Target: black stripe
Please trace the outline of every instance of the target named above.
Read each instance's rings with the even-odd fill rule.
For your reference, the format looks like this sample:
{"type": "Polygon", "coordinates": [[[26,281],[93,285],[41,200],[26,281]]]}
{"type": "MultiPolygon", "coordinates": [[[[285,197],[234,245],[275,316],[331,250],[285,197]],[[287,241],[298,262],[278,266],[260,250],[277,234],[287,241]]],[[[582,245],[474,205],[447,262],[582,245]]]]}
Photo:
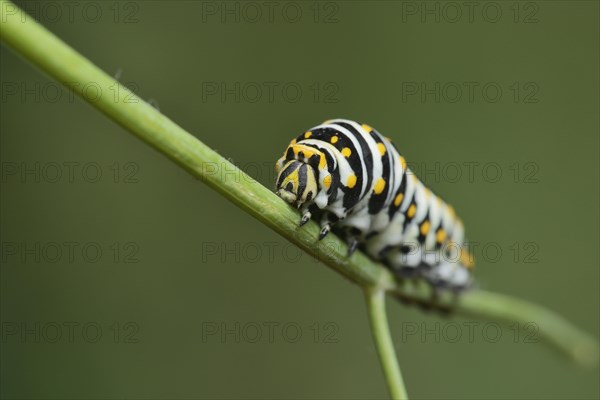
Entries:
{"type": "Polygon", "coordinates": [[[440,223],[435,230],[435,249],[438,250],[439,250],[446,241],[446,239],[444,239],[441,243],[437,241],[437,236],[439,231],[443,229],[442,224],[442,220],[440,220],[440,223]]]}
{"type": "Polygon", "coordinates": [[[287,167],[282,170],[279,176],[277,183],[277,187],[279,188],[284,179],[289,175],[295,170],[295,163],[290,163],[287,167]]]}
{"type": "MultiPolygon", "coordinates": [[[[336,200],[338,191],[334,189],[338,188],[340,181],[339,169],[336,162],[334,161],[333,157],[326,148],[322,148],[315,144],[304,143],[303,145],[313,148],[320,151],[324,155],[326,162],[326,167],[327,171],[331,174],[332,180],[331,185],[327,191],[328,196],[328,204],[331,204],[336,200]],[[335,164],[335,167],[332,171],[331,169],[335,164]]],[[[317,172],[317,177],[319,169],[318,164],[319,158],[315,165],[311,164],[317,172]]],[[[317,130],[313,135],[318,135],[321,130],[317,130]]]]}
{"type": "Polygon", "coordinates": [[[409,205],[404,213],[405,218],[402,231],[403,233],[405,232],[407,227],[416,216],[419,209],[415,200],[416,200],[416,189],[409,204],[409,205]],[[414,216],[409,218],[408,214],[408,210],[409,212],[411,205],[414,205],[416,210],[414,216]]]}
{"type": "Polygon", "coordinates": [[[307,182],[307,165],[303,163],[303,164],[300,165],[298,172],[298,180],[297,197],[298,201],[301,198],[306,188],[307,182]]]}
{"type": "MultiPolygon", "coordinates": [[[[378,157],[382,157],[382,177],[385,182],[384,190],[379,195],[373,193],[369,201],[369,213],[373,215],[378,213],[385,205],[389,193],[394,185],[392,173],[393,168],[390,164],[390,151],[381,137],[372,131],[371,134],[377,143],[381,143],[385,146],[386,152],[383,157],[379,154],[375,155],[378,157]]],[[[395,161],[399,163],[399,160],[395,161]]]]}
{"type": "MultiPolygon", "coordinates": [[[[427,214],[426,214],[424,219],[423,220],[419,225],[418,223],[418,231],[419,229],[417,241],[422,245],[426,244],[425,243],[426,237],[428,235],[423,235],[421,232],[421,227],[427,220],[431,224],[431,221],[429,221],[429,211],[427,211],[427,214]]],[[[431,225],[430,227],[429,231],[431,231],[431,225]]]]}
{"type": "MultiPolygon", "coordinates": [[[[354,144],[349,136],[356,136],[350,131],[350,135],[343,133],[337,129],[330,127],[312,130],[313,134],[310,139],[320,140],[324,142],[329,141],[334,136],[338,136],[338,142],[332,145],[340,152],[345,146],[351,150],[351,154],[347,161],[354,172],[357,178],[355,187],[351,189],[346,187],[344,182],[340,184],[339,168],[331,172],[332,176],[332,185],[329,190],[330,196],[328,200],[328,204],[333,203],[337,194],[337,190],[333,189],[339,186],[344,193],[343,202],[344,209],[350,209],[361,200],[361,194],[363,183],[363,176],[361,160],[358,152],[363,149],[356,149],[354,144]]],[[[372,176],[372,160],[367,170],[368,174],[372,176]]],[[[363,137],[358,137],[359,141],[363,137]]]]}
{"type": "MultiPolygon", "coordinates": [[[[366,186],[367,190],[366,195],[372,184],[373,178],[373,155],[369,146],[367,142],[361,134],[351,125],[347,123],[341,122],[334,122],[334,124],[341,126],[347,129],[358,141],[361,147],[361,154],[363,155],[364,163],[366,169],[367,175],[367,182],[366,186]]],[[[362,191],[362,185],[361,188],[362,191]]]]}
{"type": "Polygon", "coordinates": [[[405,200],[404,196],[405,196],[406,189],[407,183],[407,177],[406,170],[404,170],[400,178],[401,180],[401,184],[394,197],[389,208],[389,212],[390,220],[392,219],[395,214],[400,208],[402,204],[405,200]],[[394,203],[395,197],[400,194],[403,194],[403,198],[400,204],[397,207],[394,203]]]}
{"type": "Polygon", "coordinates": [[[295,155],[293,150],[291,146],[289,146],[286,152],[285,159],[289,161],[295,159],[295,155]]]}

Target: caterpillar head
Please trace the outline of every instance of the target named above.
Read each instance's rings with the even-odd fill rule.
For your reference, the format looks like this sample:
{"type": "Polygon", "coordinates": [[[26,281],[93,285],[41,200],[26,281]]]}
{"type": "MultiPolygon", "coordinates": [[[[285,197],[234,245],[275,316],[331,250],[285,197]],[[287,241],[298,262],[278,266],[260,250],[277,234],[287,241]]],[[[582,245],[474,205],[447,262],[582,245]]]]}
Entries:
{"type": "Polygon", "coordinates": [[[318,187],[315,171],[313,167],[307,164],[297,160],[290,160],[283,162],[278,174],[276,182],[276,194],[287,202],[298,207],[311,201],[317,193],[318,187]]]}

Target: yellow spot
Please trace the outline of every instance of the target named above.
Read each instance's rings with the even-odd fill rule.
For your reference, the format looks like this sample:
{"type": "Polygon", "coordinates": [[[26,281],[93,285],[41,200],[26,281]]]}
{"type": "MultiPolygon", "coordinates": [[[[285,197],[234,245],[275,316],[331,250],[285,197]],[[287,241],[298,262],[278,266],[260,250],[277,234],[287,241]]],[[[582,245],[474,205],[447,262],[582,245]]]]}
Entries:
{"type": "Polygon", "coordinates": [[[363,129],[364,129],[368,132],[370,133],[373,129],[373,128],[366,124],[362,124],[363,129]]]}
{"type": "Polygon", "coordinates": [[[292,147],[295,154],[298,156],[299,152],[303,152],[305,159],[308,159],[315,155],[323,156],[321,152],[311,147],[301,144],[297,144],[292,147]]]}
{"type": "Polygon", "coordinates": [[[407,216],[410,218],[414,217],[414,216],[416,213],[416,206],[413,204],[411,204],[407,211],[407,216]]]}
{"type": "Polygon", "coordinates": [[[352,153],[351,149],[347,147],[346,147],[342,149],[341,153],[344,157],[349,158],[352,153]]]}
{"type": "Polygon", "coordinates": [[[312,134],[312,133],[313,132],[309,131],[304,134],[304,138],[308,139],[312,134]]]}
{"type": "Polygon", "coordinates": [[[298,169],[296,169],[286,177],[282,183],[282,187],[286,187],[287,183],[291,182],[292,183],[294,188],[297,188],[298,186],[298,177],[299,179],[298,173],[298,169]]]}
{"type": "Polygon", "coordinates": [[[442,243],[443,243],[446,238],[446,233],[444,229],[441,229],[437,231],[436,236],[436,241],[441,244],[442,243]]]}
{"type": "Polygon", "coordinates": [[[332,136],[330,140],[331,143],[334,144],[338,142],[339,138],[336,136],[332,136]]]}
{"type": "Polygon", "coordinates": [[[320,156],[319,167],[319,169],[325,169],[326,165],[326,159],[324,155],[322,153],[320,156]]]}
{"type": "Polygon", "coordinates": [[[397,207],[399,207],[403,199],[404,195],[401,193],[397,195],[394,200],[394,205],[397,207]]]}
{"type": "Polygon", "coordinates": [[[379,178],[375,185],[374,189],[374,193],[378,195],[382,193],[385,187],[386,183],[384,179],[383,178],[379,178]]]}
{"type": "Polygon", "coordinates": [[[406,171],[406,161],[403,156],[399,156],[400,161],[403,171],[406,171]]]}
{"type": "Polygon", "coordinates": [[[323,183],[327,189],[328,188],[331,186],[331,182],[332,180],[331,175],[328,175],[324,178],[323,183]]]}
{"type": "Polygon", "coordinates": [[[347,180],[346,186],[349,188],[353,188],[356,185],[357,179],[356,175],[350,175],[347,180]]]}
{"type": "Polygon", "coordinates": [[[473,269],[475,265],[473,257],[467,250],[463,248],[461,251],[460,260],[461,264],[465,266],[469,270],[473,269]]]}
{"type": "Polygon", "coordinates": [[[289,147],[290,146],[294,146],[292,145],[296,144],[297,141],[295,137],[290,143],[289,147]]]}
{"type": "Polygon", "coordinates": [[[427,220],[421,224],[420,231],[422,235],[427,235],[429,231],[430,227],[430,222],[427,220]]]}
{"type": "Polygon", "coordinates": [[[386,148],[384,144],[382,143],[378,143],[377,146],[379,151],[382,156],[386,153],[386,148]]]}
{"type": "Polygon", "coordinates": [[[451,218],[454,218],[456,215],[454,208],[452,206],[448,206],[448,210],[451,218]]]}
{"type": "Polygon", "coordinates": [[[295,155],[298,156],[299,152],[304,149],[302,144],[292,145],[292,149],[295,155]]]}

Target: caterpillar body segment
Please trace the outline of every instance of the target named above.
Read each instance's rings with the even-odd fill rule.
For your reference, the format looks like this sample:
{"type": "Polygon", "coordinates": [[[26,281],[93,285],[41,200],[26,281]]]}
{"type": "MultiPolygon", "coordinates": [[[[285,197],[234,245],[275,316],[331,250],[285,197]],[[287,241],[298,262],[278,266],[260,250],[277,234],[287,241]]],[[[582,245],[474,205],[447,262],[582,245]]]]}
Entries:
{"type": "Polygon", "coordinates": [[[286,201],[300,209],[302,225],[312,218],[321,224],[320,239],[332,231],[347,241],[350,253],[358,247],[373,259],[382,262],[400,278],[424,279],[436,288],[442,287],[457,291],[468,288],[472,282],[473,259],[465,248],[464,227],[453,208],[434,194],[410,171],[405,160],[390,141],[368,125],[345,119],[333,119],[312,128],[292,140],[277,163],[276,193],[286,201]]]}

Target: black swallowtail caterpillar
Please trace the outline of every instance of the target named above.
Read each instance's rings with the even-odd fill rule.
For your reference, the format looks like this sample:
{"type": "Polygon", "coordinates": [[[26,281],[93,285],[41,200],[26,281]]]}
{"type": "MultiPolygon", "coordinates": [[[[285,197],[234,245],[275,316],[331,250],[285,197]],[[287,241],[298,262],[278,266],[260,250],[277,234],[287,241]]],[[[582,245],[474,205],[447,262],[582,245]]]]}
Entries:
{"type": "Polygon", "coordinates": [[[453,208],[431,192],[408,168],[405,160],[390,141],[370,126],[349,120],[334,119],[312,128],[291,141],[284,154],[277,162],[276,192],[283,199],[301,210],[300,226],[313,217],[321,223],[320,240],[332,230],[348,243],[350,255],[358,247],[374,260],[382,262],[401,279],[423,279],[435,288],[446,288],[456,291],[469,287],[471,283],[472,257],[465,248],[464,227],[453,208]]]}

